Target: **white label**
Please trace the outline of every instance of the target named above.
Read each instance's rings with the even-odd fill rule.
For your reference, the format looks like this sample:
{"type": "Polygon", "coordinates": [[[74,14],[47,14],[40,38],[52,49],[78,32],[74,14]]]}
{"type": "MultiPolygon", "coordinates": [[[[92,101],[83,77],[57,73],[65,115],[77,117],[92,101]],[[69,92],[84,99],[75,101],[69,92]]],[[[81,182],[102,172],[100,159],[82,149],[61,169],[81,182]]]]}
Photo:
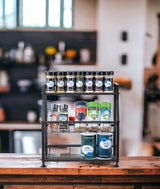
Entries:
{"type": "Polygon", "coordinates": [[[78,87],[82,87],[83,86],[83,82],[81,81],[76,81],[76,86],[78,87]]]}
{"type": "Polygon", "coordinates": [[[59,81],[58,79],[57,84],[59,87],[63,87],[64,86],[64,82],[63,81],[59,81]]]}
{"type": "Polygon", "coordinates": [[[55,116],[51,114],[50,114],[48,118],[48,121],[57,121],[57,116],[55,116]]]}
{"type": "Polygon", "coordinates": [[[60,114],[60,121],[67,121],[67,116],[62,114],[61,116],[60,114]]]}
{"type": "Polygon", "coordinates": [[[98,87],[102,87],[103,84],[102,81],[96,80],[96,86],[98,87]]]}
{"type": "Polygon", "coordinates": [[[112,144],[112,142],[111,141],[104,138],[103,138],[100,143],[100,147],[104,149],[108,149],[111,148],[112,144]]]}
{"type": "Polygon", "coordinates": [[[54,86],[54,82],[52,81],[47,81],[47,87],[53,87],[54,86]]]}
{"type": "Polygon", "coordinates": [[[74,82],[72,81],[67,81],[67,86],[69,87],[73,87],[74,86],[74,82]]]}
{"type": "Polygon", "coordinates": [[[88,80],[86,80],[86,83],[87,87],[91,87],[93,84],[93,82],[88,80]]]}
{"type": "Polygon", "coordinates": [[[105,81],[105,85],[106,87],[110,87],[111,86],[111,82],[109,81],[105,81]]]}
{"type": "Polygon", "coordinates": [[[92,156],[94,150],[92,146],[88,145],[84,145],[83,147],[82,145],[82,151],[85,155],[92,156]]]}

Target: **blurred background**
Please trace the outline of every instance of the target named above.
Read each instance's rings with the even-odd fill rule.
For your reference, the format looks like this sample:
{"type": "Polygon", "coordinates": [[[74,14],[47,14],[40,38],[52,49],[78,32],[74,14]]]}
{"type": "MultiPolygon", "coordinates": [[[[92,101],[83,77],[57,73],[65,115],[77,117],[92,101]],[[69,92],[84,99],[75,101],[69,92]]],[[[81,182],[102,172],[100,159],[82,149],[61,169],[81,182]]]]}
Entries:
{"type": "MultiPolygon", "coordinates": [[[[41,149],[41,126],[39,121],[41,117],[41,85],[45,80],[44,71],[50,69],[60,71],[72,70],[76,71],[83,70],[81,71],[114,70],[114,80],[120,84],[120,154],[128,156],[146,155],[160,155],[160,127],[159,123],[160,107],[160,18],[160,0],[0,0],[0,152],[5,153],[11,152],[20,153],[40,153],[41,149]]],[[[55,96],[50,102],[70,104],[70,116],[74,116],[74,102],[78,99],[55,96]]],[[[57,140],[63,139],[65,141],[70,140],[65,136],[58,136],[57,140]]],[[[103,100],[95,96],[89,100],[103,100]]],[[[79,97],[78,100],[85,100],[85,97],[79,97]]]]}

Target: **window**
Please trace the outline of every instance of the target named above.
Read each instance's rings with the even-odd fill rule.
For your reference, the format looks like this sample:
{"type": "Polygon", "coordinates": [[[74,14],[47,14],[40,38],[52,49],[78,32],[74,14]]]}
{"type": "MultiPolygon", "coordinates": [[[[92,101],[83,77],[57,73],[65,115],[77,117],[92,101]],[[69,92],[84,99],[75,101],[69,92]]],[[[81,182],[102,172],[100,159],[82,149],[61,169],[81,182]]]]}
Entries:
{"type": "Polygon", "coordinates": [[[15,28],[34,27],[42,28],[46,27],[63,28],[69,29],[67,28],[72,28],[72,0],[0,0],[0,28],[4,28],[11,29],[15,28]]]}

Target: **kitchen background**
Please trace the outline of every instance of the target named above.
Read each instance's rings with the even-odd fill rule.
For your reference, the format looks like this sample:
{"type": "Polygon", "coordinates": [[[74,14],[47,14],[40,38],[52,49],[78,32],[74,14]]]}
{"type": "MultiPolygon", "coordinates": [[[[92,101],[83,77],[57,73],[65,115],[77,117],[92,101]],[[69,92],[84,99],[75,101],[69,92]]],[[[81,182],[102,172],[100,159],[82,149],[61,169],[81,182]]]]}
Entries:
{"type": "MultiPolygon", "coordinates": [[[[40,83],[43,78],[43,71],[50,67],[55,70],[63,71],[70,70],[113,70],[115,73],[115,78],[120,84],[120,96],[121,124],[120,133],[121,155],[127,155],[131,156],[140,155],[159,155],[160,150],[158,141],[160,137],[159,120],[158,118],[159,112],[158,96],[156,91],[151,98],[146,91],[146,83],[149,75],[153,73],[153,58],[158,49],[159,29],[159,21],[157,15],[160,11],[160,0],[72,0],[41,0],[42,4],[37,11],[35,11],[38,0],[34,0],[31,10],[27,10],[27,1],[23,0],[18,1],[0,0],[0,38],[0,137],[1,135],[0,146],[1,152],[12,152],[39,153],[40,133],[40,125],[39,120],[41,101],[40,83]],[[46,20],[47,26],[43,23],[43,14],[39,14],[40,17],[37,23],[41,27],[34,27],[35,22],[29,19],[30,15],[36,17],[46,1],[48,5],[46,11],[49,15],[46,20]],[[9,12],[12,7],[13,2],[18,4],[19,10],[18,16],[14,18],[14,11],[9,12]],[[59,21],[52,22],[52,18],[56,15],[61,15],[59,21]],[[17,20],[19,26],[15,28],[14,24],[17,20]],[[50,5],[55,5],[61,7],[56,9],[50,5]],[[70,50],[62,57],[63,51],[70,50]],[[25,58],[21,56],[24,51],[25,58]],[[55,54],[55,47],[58,52],[55,54]],[[33,143],[37,145],[33,148],[33,143]],[[61,12],[56,11],[61,9],[61,12]]],[[[72,106],[75,99],[57,98],[50,100],[61,102],[65,101],[72,106]]]]}

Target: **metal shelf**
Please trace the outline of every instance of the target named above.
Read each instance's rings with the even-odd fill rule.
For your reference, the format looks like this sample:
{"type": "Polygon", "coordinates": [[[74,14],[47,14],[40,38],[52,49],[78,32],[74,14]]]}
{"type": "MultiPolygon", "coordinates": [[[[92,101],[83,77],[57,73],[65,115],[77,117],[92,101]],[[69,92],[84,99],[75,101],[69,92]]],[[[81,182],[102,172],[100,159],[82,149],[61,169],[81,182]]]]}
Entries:
{"type": "Polygon", "coordinates": [[[92,123],[95,124],[93,123],[102,124],[100,123],[105,124],[112,124],[119,123],[119,121],[64,121],[66,122],[62,121],[42,121],[42,123],[46,123],[47,124],[52,123],[56,123],[54,124],[59,123],[74,124],[80,123],[84,124],[84,123],[88,124],[92,123]]]}

